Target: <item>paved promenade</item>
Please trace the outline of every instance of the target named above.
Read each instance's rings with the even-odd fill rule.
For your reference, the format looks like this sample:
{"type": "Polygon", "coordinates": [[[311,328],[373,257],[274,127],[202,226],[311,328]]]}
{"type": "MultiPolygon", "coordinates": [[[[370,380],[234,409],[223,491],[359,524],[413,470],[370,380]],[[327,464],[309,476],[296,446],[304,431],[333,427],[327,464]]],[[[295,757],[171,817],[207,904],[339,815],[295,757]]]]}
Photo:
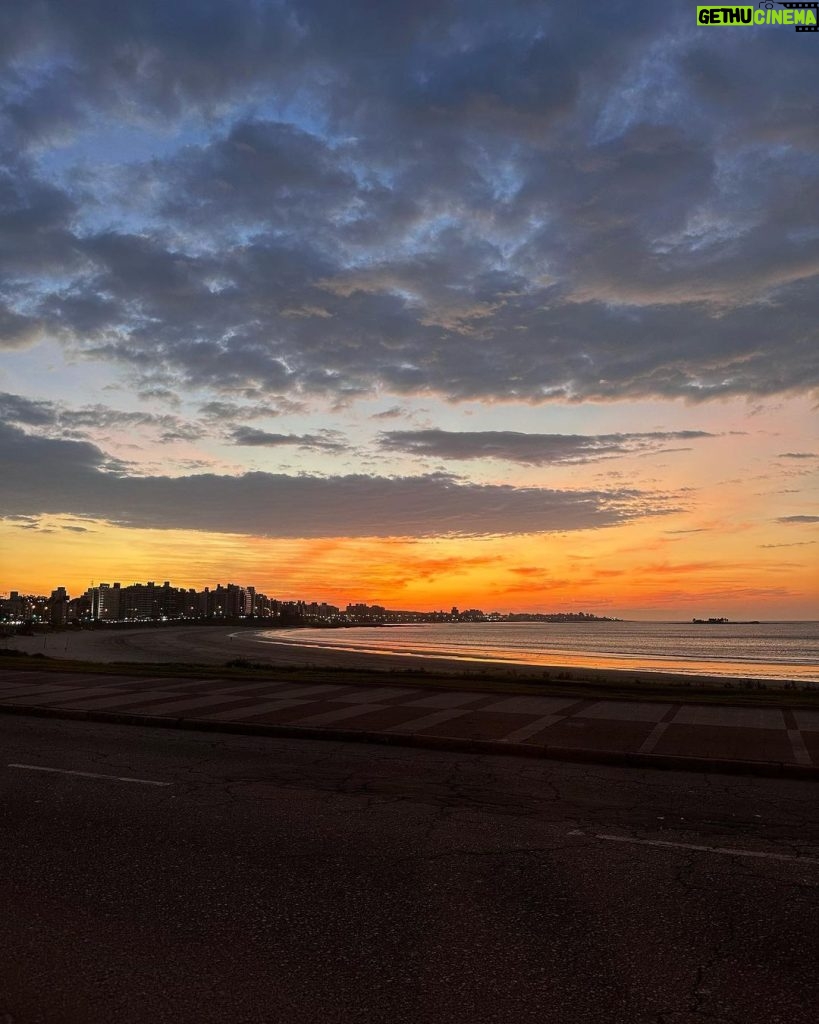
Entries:
{"type": "Polygon", "coordinates": [[[545,756],[673,764],[691,758],[693,764],[758,767],[819,774],[819,711],[682,703],[670,703],[491,694],[461,690],[432,691],[408,686],[317,684],[178,678],[149,678],[4,670],[0,672],[0,710],[44,709],[100,719],[145,721],[211,728],[243,727],[250,731],[296,734],[436,746],[464,747],[545,756]]]}

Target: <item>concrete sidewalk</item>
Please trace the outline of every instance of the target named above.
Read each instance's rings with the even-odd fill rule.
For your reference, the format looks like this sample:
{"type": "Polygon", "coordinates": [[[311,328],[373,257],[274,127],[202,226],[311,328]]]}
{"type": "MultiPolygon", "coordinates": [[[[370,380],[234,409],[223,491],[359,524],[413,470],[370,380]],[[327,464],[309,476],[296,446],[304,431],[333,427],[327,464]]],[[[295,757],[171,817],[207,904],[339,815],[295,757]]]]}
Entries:
{"type": "Polygon", "coordinates": [[[79,717],[92,720],[376,742],[579,760],[797,775],[819,777],[819,711],[739,706],[494,694],[456,690],[428,690],[399,685],[307,684],[161,677],[151,678],[9,670],[0,670],[0,711],[79,717]]]}

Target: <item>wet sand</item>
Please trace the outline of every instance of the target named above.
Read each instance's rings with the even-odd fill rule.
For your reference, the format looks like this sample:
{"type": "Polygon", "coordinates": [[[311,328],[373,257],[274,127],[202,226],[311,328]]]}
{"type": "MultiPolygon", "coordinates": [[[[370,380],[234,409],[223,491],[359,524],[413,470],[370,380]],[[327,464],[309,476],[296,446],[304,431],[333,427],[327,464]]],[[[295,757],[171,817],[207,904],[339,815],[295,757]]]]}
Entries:
{"type": "MultiPolygon", "coordinates": [[[[42,653],[50,658],[103,663],[218,665],[238,658],[270,666],[393,672],[422,671],[430,674],[474,678],[561,679],[588,680],[614,686],[625,684],[670,685],[698,688],[723,688],[728,681],[738,685],[740,680],[717,676],[680,674],[634,668],[626,671],[607,667],[509,664],[371,654],[297,645],[298,629],[289,634],[289,643],[260,642],[261,629],[232,626],[152,627],[145,628],[71,631],[2,638],[1,645],[30,654],[42,653]]],[[[784,680],[765,680],[766,688],[777,688],[786,684],[784,680]]]]}

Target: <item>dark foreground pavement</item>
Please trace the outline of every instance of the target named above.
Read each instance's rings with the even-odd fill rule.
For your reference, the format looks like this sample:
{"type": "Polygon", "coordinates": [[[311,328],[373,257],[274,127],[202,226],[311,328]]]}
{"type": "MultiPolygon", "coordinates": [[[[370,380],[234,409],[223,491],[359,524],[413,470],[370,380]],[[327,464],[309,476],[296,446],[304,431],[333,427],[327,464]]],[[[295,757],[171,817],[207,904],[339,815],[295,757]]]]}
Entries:
{"type": "Polygon", "coordinates": [[[431,690],[410,684],[378,685],[348,682],[311,684],[282,681],[247,681],[160,677],[154,678],[4,669],[0,673],[0,711],[35,711],[116,722],[148,723],[308,737],[367,740],[374,742],[655,766],[708,768],[712,770],[749,770],[819,778],[819,709],[660,702],[478,692],[462,689],[431,690]]]}
{"type": "Polygon", "coordinates": [[[0,1017],[3,1024],[206,1024],[210,1022],[532,1024],[814,1024],[819,997],[814,955],[819,939],[819,829],[814,781],[670,772],[457,753],[55,720],[14,715],[0,717],[0,1017]]]}

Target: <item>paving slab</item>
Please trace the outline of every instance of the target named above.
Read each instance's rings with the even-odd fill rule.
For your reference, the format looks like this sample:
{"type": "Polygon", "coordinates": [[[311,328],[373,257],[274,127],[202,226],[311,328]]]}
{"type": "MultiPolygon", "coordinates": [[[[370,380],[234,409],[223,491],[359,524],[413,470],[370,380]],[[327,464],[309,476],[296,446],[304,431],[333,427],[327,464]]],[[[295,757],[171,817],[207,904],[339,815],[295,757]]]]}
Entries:
{"type": "Polygon", "coordinates": [[[218,694],[213,694],[197,698],[189,697],[178,700],[150,703],[138,709],[145,714],[158,714],[162,715],[169,714],[188,715],[188,717],[196,717],[193,713],[204,707],[211,707],[215,705],[225,705],[233,703],[236,707],[248,704],[248,699],[238,698],[234,695],[218,694]]]}
{"type": "Polygon", "coordinates": [[[458,708],[481,701],[485,703],[488,695],[476,693],[450,692],[426,696],[409,702],[410,706],[414,707],[440,709],[458,708]]]}
{"type": "MultiPolygon", "coordinates": [[[[112,688],[133,690],[138,688],[151,689],[172,688],[176,691],[186,692],[189,687],[206,685],[209,681],[203,680],[192,683],[186,679],[167,676],[136,678],[130,677],[120,678],[120,683],[108,683],[112,688]]],[[[86,676],[84,681],[89,682],[92,681],[86,676]]]]}
{"type": "Polygon", "coordinates": [[[25,685],[21,684],[18,680],[13,682],[5,682],[0,685],[0,697],[5,693],[11,694],[26,689],[30,690],[43,684],[36,683],[25,685]]]}
{"type": "Polygon", "coordinates": [[[235,708],[195,715],[197,720],[216,721],[251,722],[264,717],[268,718],[278,712],[297,707],[306,708],[311,702],[305,699],[283,699],[249,704],[239,709],[235,708]]]}
{"type": "Polygon", "coordinates": [[[680,725],[686,724],[708,726],[740,727],[744,728],[781,730],[786,727],[782,711],[771,709],[701,706],[683,706],[674,717],[672,723],[680,725]]]}
{"type": "Polygon", "coordinates": [[[644,740],[637,750],[638,754],[651,754],[655,752],[658,742],[668,728],[668,722],[658,722],[644,740]]]}
{"type": "MultiPolygon", "coordinates": [[[[354,723],[348,727],[364,732],[383,733],[388,733],[391,728],[419,717],[419,709],[408,707],[404,705],[397,704],[393,705],[383,705],[381,710],[373,710],[362,716],[356,718],[354,723]]],[[[333,706],[333,702],[328,701],[325,705],[328,710],[333,706]]]]}
{"type": "Polygon", "coordinates": [[[575,712],[578,717],[611,720],[641,721],[657,723],[664,717],[668,709],[663,704],[614,701],[602,701],[593,704],[588,708],[575,712]]]}
{"type": "Polygon", "coordinates": [[[377,711],[383,710],[383,705],[373,704],[360,704],[356,705],[343,707],[297,719],[292,724],[307,727],[323,726],[367,715],[377,711]]]}
{"type": "Polygon", "coordinates": [[[268,726],[325,731],[327,736],[396,738],[399,742],[488,743],[485,749],[518,751],[573,751],[581,757],[632,756],[638,758],[692,758],[718,766],[734,764],[779,766],[819,773],[819,710],[784,711],[778,708],[625,700],[597,700],[517,694],[506,696],[463,690],[431,691],[416,687],[316,684],[274,681],[105,676],[0,670],[0,704],[10,712],[41,706],[49,714],[89,713],[105,717],[120,712],[138,723],[139,716],[170,721],[226,723],[262,729],[268,726]]]}
{"type": "Polygon", "coordinates": [[[565,718],[533,735],[528,742],[552,747],[600,751],[604,750],[620,753],[634,752],[642,745],[653,727],[649,722],[611,721],[565,718]]]}
{"type": "Polygon", "coordinates": [[[811,731],[802,731],[800,735],[804,745],[813,764],[819,766],[819,732],[811,731]]]}
{"type": "Polygon", "coordinates": [[[76,684],[64,686],[56,686],[52,683],[51,685],[44,684],[24,685],[18,684],[9,686],[0,693],[0,700],[6,701],[18,696],[30,696],[34,698],[39,696],[48,694],[66,692],[77,689],[76,684]]]}
{"type": "Polygon", "coordinates": [[[492,703],[483,708],[484,711],[490,711],[515,713],[531,715],[542,715],[554,713],[578,703],[577,699],[569,699],[542,697],[517,696],[492,703]]]}
{"type": "Polygon", "coordinates": [[[288,688],[280,692],[279,696],[286,698],[314,697],[320,695],[326,695],[330,693],[343,694],[349,688],[334,684],[324,684],[322,685],[301,685],[288,688]]]}
{"type": "Polygon", "coordinates": [[[421,692],[414,689],[405,689],[390,687],[374,687],[363,689],[357,689],[352,692],[341,694],[328,698],[336,702],[349,703],[361,703],[384,702],[391,700],[405,701],[409,697],[421,692]]]}
{"type": "Polygon", "coordinates": [[[563,716],[557,715],[550,715],[537,718],[523,726],[514,730],[508,734],[502,737],[503,741],[509,743],[525,743],[534,737],[544,732],[547,727],[555,724],[563,719],[563,716]]]}
{"type": "Polygon", "coordinates": [[[240,721],[254,720],[277,725],[287,725],[310,715],[322,715],[340,710],[338,703],[332,703],[326,700],[311,700],[304,698],[286,698],[269,701],[269,710],[265,711],[257,710],[260,704],[249,704],[236,713],[233,720],[240,721]]]}
{"type": "Polygon", "coordinates": [[[28,704],[45,706],[86,696],[111,694],[113,692],[108,688],[103,687],[85,688],[79,689],[70,687],[50,690],[39,690],[35,692],[26,692],[13,697],[4,695],[2,699],[5,704],[28,704]]]}
{"type": "Polygon", "coordinates": [[[267,690],[272,691],[280,689],[292,689],[296,684],[291,681],[271,681],[252,683],[247,681],[239,684],[220,683],[216,684],[220,692],[247,692],[252,693],[267,690]]]}
{"type": "Polygon", "coordinates": [[[129,694],[121,692],[113,696],[95,697],[78,700],[72,700],[64,705],[66,708],[79,710],[116,709],[131,708],[136,705],[143,704],[147,701],[163,698],[169,700],[180,697],[178,693],[166,691],[149,691],[140,693],[133,692],[129,694]]]}
{"type": "Polygon", "coordinates": [[[656,745],[654,752],[658,754],[691,756],[732,760],[790,762],[795,761],[792,745],[786,730],[744,728],[690,724],[679,724],[675,722],[670,723],[656,745]]]}
{"type": "Polygon", "coordinates": [[[389,728],[388,732],[413,733],[421,733],[433,729],[438,729],[445,723],[450,723],[454,719],[469,714],[463,710],[442,710],[420,717],[414,717],[389,728]]]}
{"type": "Polygon", "coordinates": [[[801,732],[796,729],[788,729],[788,735],[796,762],[803,765],[811,765],[811,757],[801,732]]]}
{"type": "Polygon", "coordinates": [[[489,740],[504,740],[509,742],[509,735],[519,730],[521,722],[519,714],[499,714],[480,711],[466,714],[454,719],[444,720],[444,723],[435,722],[424,728],[436,730],[445,727],[446,735],[458,738],[489,740]]]}
{"type": "MultiPolygon", "coordinates": [[[[57,684],[79,686],[100,685],[115,686],[123,681],[123,677],[119,675],[103,675],[91,673],[57,673],[46,671],[35,671],[10,672],[8,676],[15,676],[18,680],[24,680],[32,685],[45,684],[52,686],[57,684]]],[[[0,667],[0,671],[4,677],[5,673],[0,667]]],[[[130,682],[134,683],[134,677],[131,677],[130,682]]]]}

